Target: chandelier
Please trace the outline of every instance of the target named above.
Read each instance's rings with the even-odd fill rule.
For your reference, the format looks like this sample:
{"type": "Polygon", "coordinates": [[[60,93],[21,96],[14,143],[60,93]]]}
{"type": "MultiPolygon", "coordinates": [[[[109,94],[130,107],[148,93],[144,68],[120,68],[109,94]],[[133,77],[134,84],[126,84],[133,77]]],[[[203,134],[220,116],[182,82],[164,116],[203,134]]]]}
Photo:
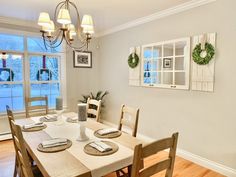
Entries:
{"type": "Polygon", "coordinates": [[[38,25],[42,27],[41,28],[40,32],[42,33],[42,36],[45,48],[56,48],[62,44],[63,40],[74,50],[88,50],[88,46],[94,32],[94,29],[92,17],[89,15],[84,15],[82,19],[82,23],[81,24],[80,17],[80,16],[77,8],[75,4],[69,0],[64,0],[57,5],[54,14],[54,18],[55,19],[51,20],[49,14],[45,12],[41,12],[38,19],[38,25]],[[77,24],[75,25],[72,23],[71,14],[73,10],[76,15],[76,18],[77,24]],[[73,42],[77,36],[77,38],[81,42],[81,46],[77,47],[73,46],[73,42]]]}

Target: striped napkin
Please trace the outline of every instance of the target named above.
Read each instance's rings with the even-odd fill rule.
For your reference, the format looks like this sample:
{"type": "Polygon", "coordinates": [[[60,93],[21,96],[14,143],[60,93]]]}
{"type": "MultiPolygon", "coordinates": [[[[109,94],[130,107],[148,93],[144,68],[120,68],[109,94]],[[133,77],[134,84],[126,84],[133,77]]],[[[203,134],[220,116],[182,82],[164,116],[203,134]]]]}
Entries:
{"type": "Polygon", "coordinates": [[[24,130],[25,129],[29,129],[37,127],[41,127],[45,126],[45,124],[41,122],[37,122],[39,123],[34,123],[23,125],[24,130]]]}
{"type": "Polygon", "coordinates": [[[57,138],[53,139],[44,141],[41,143],[44,149],[45,148],[53,147],[65,145],[67,144],[67,139],[65,138],[57,138]]]}
{"type": "Polygon", "coordinates": [[[94,148],[100,152],[105,152],[113,150],[112,149],[112,147],[103,142],[99,141],[95,141],[89,144],[89,145],[94,148]]]}
{"type": "Polygon", "coordinates": [[[102,129],[97,132],[99,135],[105,135],[115,133],[120,131],[114,128],[104,128],[106,129],[102,129]]]}

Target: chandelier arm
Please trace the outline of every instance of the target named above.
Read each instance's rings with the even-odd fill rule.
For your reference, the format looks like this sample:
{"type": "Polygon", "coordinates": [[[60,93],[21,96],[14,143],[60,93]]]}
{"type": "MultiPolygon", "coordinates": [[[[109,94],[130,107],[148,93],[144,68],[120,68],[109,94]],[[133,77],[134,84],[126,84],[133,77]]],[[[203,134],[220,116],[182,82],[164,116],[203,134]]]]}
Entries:
{"type": "Polygon", "coordinates": [[[68,45],[74,50],[80,50],[86,46],[87,46],[87,43],[82,43],[82,46],[78,47],[76,47],[72,46],[70,42],[69,42],[67,38],[65,38],[67,45],[68,45]]]}
{"type": "Polygon", "coordinates": [[[60,42],[56,45],[55,46],[56,43],[53,44],[49,42],[49,44],[46,43],[47,46],[54,49],[58,47],[62,44],[63,40],[63,37],[61,37],[60,42]]]}
{"type": "MultiPolygon", "coordinates": [[[[52,39],[54,40],[49,42],[54,45],[55,44],[56,44],[58,40],[61,35],[61,32],[63,31],[59,30],[61,31],[57,34],[55,39],[52,39]]],[[[62,38],[63,40],[63,35],[62,38]]]]}
{"type": "Polygon", "coordinates": [[[85,39],[84,38],[81,34],[82,34],[81,25],[80,27],[81,24],[80,15],[77,7],[74,3],[69,1],[70,4],[75,8],[77,15],[78,20],[77,21],[78,33],[81,33],[77,35],[80,35],[82,39],[80,39],[81,41],[85,39]]]}

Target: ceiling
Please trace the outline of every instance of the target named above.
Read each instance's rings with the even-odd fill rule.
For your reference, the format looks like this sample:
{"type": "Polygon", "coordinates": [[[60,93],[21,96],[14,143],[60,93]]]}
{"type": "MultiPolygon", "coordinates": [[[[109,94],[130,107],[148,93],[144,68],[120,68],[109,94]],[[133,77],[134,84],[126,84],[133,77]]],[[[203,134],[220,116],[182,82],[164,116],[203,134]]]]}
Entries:
{"type": "MultiPolygon", "coordinates": [[[[192,0],[70,0],[77,5],[81,16],[84,14],[91,14],[94,20],[96,33],[111,29],[112,28],[142,17],[165,10],[172,7],[191,1],[192,0]]],[[[0,12],[0,16],[18,18],[24,20],[28,20],[32,21],[37,22],[38,16],[41,11],[49,12],[52,19],[56,5],[62,0],[1,0],[0,12]]]]}

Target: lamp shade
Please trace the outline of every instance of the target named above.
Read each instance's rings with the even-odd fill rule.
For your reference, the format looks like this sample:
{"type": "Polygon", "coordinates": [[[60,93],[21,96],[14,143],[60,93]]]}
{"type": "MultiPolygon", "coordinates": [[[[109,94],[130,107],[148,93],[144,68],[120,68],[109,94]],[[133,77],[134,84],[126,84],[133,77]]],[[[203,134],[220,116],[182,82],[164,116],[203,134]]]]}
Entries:
{"type": "Polygon", "coordinates": [[[73,24],[71,24],[68,26],[69,32],[70,30],[70,35],[73,36],[77,35],[76,34],[75,27],[73,24]]]}
{"type": "Polygon", "coordinates": [[[93,27],[93,21],[92,16],[88,15],[84,15],[82,19],[81,27],[85,28],[88,27],[93,27]]]}
{"type": "Polygon", "coordinates": [[[59,13],[58,14],[57,22],[64,25],[71,24],[71,19],[68,9],[60,9],[59,13]]]}
{"type": "Polygon", "coordinates": [[[94,27],[92,26],[93,27],[89,26],[91,27],[84,27],[83,29],[83,33],[95,34],[94,33],[94,27]]]}
{"type": "Polygon", "coordinates": [[[45,12],[41,12],[38,19],[38,25],[43,26],[50,26],[50,19],[49,14],[45,12]]]}
{"type": "Polygon", "coordinates": [[[53,21],[51,19],[50,24],[49,26],[43,26],[42,29],[43,31],[50,32],[54,32],[55,30],[55,26],[53,21]]]}

